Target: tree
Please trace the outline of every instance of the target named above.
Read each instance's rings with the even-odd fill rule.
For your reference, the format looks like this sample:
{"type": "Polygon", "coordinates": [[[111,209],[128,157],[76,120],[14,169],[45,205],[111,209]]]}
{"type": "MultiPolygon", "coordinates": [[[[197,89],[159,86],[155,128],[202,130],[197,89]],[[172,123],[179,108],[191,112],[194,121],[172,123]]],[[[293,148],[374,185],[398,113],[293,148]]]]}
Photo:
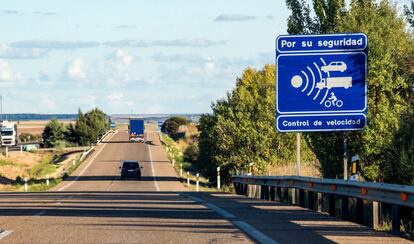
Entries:
{"type": "MultiPolygon", "coordinates": [[[[313,24],[315,33],[322,33],[341,32],[345,33],[360,32],[367,34],[369,43],[368,103],[368,127],[363,132],[341,133],[307,133],[306,138],[316,154],[322,165],[322,172],[325,177],[342,177],[342,142],[345,135],[348,139],[349,155],[358,154],[363,158],[362,173],[367,180],[381,180],[387,177],[382,169],[386,163],[385,153],[390,149],[394,135],[402,125],[400,123],[401,115],[408,107],[409,88],[413,77],[413,37],[406,29],[405,21],[398,13],[395,6],[388,1],[384,0],[379,3],[372,0],[353,0],[348,11],[344,6],[344,0],[313,0],[313,7],[316,15],[313,24]]],[[[306,21],[302,20],[295,28],[288,25],[288,30],[301,30],[303,25],[306,21]]],[[[301,33],[288,33],[295,34],[307,34],[306,29],[301,33]]],[[[292,16],[296,16],[298,11],[292,11],[292,16]]],[[[409,22],[410,12],[406,10],[409,22]]]]}
{"type": "Polygon", "coordinates": [[[79,108],[78,113],[78,117],[76,121],[74,127],[71,123],[68,128],[67,138],[68,140],[81,146],[85,146],[90,145],[97,140],[98,137],[104,135],[108,129],[110,125],[106,115],[104,112],[97,108],[96,108],[84,114],[79,108]]]}
{"type": "Polygon", "coordinates": [[[363,174],[367,180],[384,180],[388,172],[382,170],[387,161],[383,154],[390,149],[395,133],[401,126],[401,115],[409,108],[410,90],[412,86],[413,74],[407,62],[414,58],[414,47],[413,36],[407,31],[405,21],[398,13],[396,7],[387,1],[382,1],[378,4],[368,1],[364,3],[353,3],[349,12],[341,25],[340,32],[361,32],[366,33],[369,39],[369,49],[368,58],[369,62],[368,83],[368,127],[361,133],[349,133],[350,149],[353,154],[359,154],[363,159],[363,174]]]}
{"type": "Polygon", "coordinates": [[[199,144],[200,152],[199,160],[197,164],[199,168],[203,168],[207,177],[211,180],[215,180],[215,170],[217,166],[221,166],[221,175],[224,182],[229,182],[232,174],[243,171],[247,171],[250,163],[254,163],[255,172],[261,173],[265,172],[268,166],[284,162],[292,161],[294,157],[294,139],[292,135],[288,134],[277,133],[274,128],[275,96],[274,85],[275,73],[275,69],[274,65],[266,65],[263,70],[258,71],[247,67],[241,78],[237,79],[235,90],[228,92],[226,98],[218,101],[212,105],[213,114],[209,115],[203,115],[200,120],[200,140],[199,144]]]}
{"type": "Polygon", "coordinates": [[[289,16],[287,30],[289,34],[310,34],[314,32],[315,27],[311,17],[310,16],[310,12],[309,5],[305,4],[305,0],[286,0],[286,4],[289,10],[293,13],[289,16]]]}
{"type": "Polygon", "coordinates": [[[46,125],[42,134],[44,147],[51,148],[49,147],[54,147],[60,142],[58,141],[62,141],[66,138],[64,138],[65,129],[63,124],[59,122],[56,118],[54,118],[46,125]]]}
{"type": "Polygon", "coordinates": [[[404,13],[406,16],[407,20],[411,26],[412,27],[414,27],[414,1],[411,1],[411,4],[409,6],[407,5],[404,6],[404,13]]]}
{"type": "Polygon", "coordinates": [[[174,135],[178,133],[179,131],[179,127],[185,125],[186,125],[189,123],[187,119],[185,117],[175,116],[176,117],[172,117],[164,121],[164,122],[162,125],[161,130],[165,133],[172,135],[174,135]]]}

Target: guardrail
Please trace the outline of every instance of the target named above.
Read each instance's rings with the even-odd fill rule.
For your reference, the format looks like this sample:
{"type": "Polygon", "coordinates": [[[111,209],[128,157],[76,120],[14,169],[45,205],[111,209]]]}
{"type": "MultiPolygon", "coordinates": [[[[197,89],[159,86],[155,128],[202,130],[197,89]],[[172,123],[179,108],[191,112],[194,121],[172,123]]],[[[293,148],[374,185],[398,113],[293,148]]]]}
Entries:
{"type": "MultiPolygon", "coordinates": [[[[347,221],[349,218],[349,198],[356,198],[356,213],[358,223],[363,224],[364,200],[373,201],[374,209],[378,206],[378,202],[390,204],[392,207],[392,234],[400,234],[400,207],[414,208],[414,186],[401,185],[370,182],[349,181],[337,179],[325,179],[295,176],[233,176],[232,180],[237,194],[255,197],[259,194],[261,199],[273,200],[288,202],[289,194],[289,189],[295,191],[290,195],[294,198],[292,202],[300,206],[305,207],[305,199],[307,199],[307,207],[315,211],[315,200],[318,205],[316,209],[321,209],[323,194],[327,195],[328,199],[328,212],[331,216],[335,216],[336,206],[336,198],[341,197],[341,217],[347,221]]],[[[374,222],[379,218],[374,214],[374,222]]]]}
{"type": "MultiPolygon", "coordinates": [[[[89,149],[84,151],[81,156],[80,159],[80,161],[83,161],[95,148],[96,147],[92,145],[89,149]]],[[[105,137],[111,133],[114,133],[114,130],[110,130],[106,132],[101,138],[97,140],[96,145],[100,145],[105,137]]]]}

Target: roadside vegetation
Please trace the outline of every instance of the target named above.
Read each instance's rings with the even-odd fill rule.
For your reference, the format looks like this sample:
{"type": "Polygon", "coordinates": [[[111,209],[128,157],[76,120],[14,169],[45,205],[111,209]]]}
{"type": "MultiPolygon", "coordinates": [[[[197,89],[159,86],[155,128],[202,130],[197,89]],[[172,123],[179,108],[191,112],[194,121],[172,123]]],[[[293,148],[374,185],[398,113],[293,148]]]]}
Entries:
{"type": "MultiPolygon", "coordinates": [[[[74,123],[63,123],[54,118],[47,123],[41,136],[43,149],[30,152],[10,152],[8,157],[0,156],[0,170],[1,174],[0,181],[0,189],[5,190],[24,190],[24,179],[28,178],[29,191],[42,191],[51,188],[75,170],[80,163],[79,159],[82,153],[80,151],[72,153],[66,153],[64,147],[90,146],[109,130],[109,122],[105,113],[96,108],[84,114],[79,109],[78,117],[74,123]],[[45,184],[49,178],[49,185],[45,184]]],[[[29,133],[22,133],[20,137],[25,139],[24,141],[32,141],[39,138],[29,133]]]]}
{"type": "Polygon", "coordinates": [[[78,116],[74,124],[70,124],[66,125],[60,122],[56,119],[52,119],[46,126],[42,135],[44,148],[55,148],[59,149],[68,146],[88,146],[97,140],[100,136],[104,135],[109,128],[110,124],[105,113],[97,108],[96,108],[84,114],[79,109],[78,116]]]}
{"type": "MultiPolygon", "coordinates": [[[[364,180],[404,184],[414,184],[414,118],[413,113],[414,45],[413,25],[414,4],[405,8],[405,16],[399,14],[396,5],[389,1],[353,1],[348,5],[342,0],[315,0],[310,7],[304,0],[287,0],[286,4],[291,11],[287,28],[289,34],[309,34],[362,32],[367,34],[369,40],[368,105],[368,125],[365,131],[341,133],[302,133],[301,155],[303,164],[315,168],[317,172],[309,172],[327,178],[343,178],[343,141],[346,136],[348,143],[348,156],[358,154],[361,158],[359,172],[364,180]]],[[[227,93],[226,97],[217,101],[212,104],[213,113],[202,115],[198,126],[199,134],[192,144],[188,142],[186,162],[189,162],[211,181],[216,179],[216,167],[221,166],[223,182],[229,183],[231,175],[248,170],[249,164],[253,162],[253,173],[258,174],[267,174],[276,172],[274,168],[289,170],[296,159],[295,154],[296,142],[294,133],[278,133],[275,129],[275,65],[267,64],[261,71],[247,67],[241,77],[237,79],[235,88],[227,93]]]]}
{"type": "MultiPolygon", "coordinates": [[[[360,32],[365,33],[369,39],[368,66],[368,126],[362,131],[342,133],[337,132],[321,133],[302,133],[302,162],[315,169],[310,174],[327,178],[343,178],[343,141],[345,137],[348,142],[348,156],[359,155],[361,159],[358,171],[363,180],[390,183],[414,185],[414,1],[404,8],[404,16],[400,13],[395,3],[387,0],[377,1],[353,1],[349,4],[342,0],[314,0],[310,6],[303,0],[286,0],[286,4],[291,11],[291,15],[288,19],[287,32],[291,34],[355,33],[360,32]]],[[[214,183],[216,178],[216,168],[220,165],[222,182],[229,184],[231,175],[247,171],[250,163],[253,163],[253,174],[262,174],[283,175],[283,172],[271,169],[284,169],[294,174],[290,166],[295,160],[295,133],[278,133],[275,128],[275,65],[269,64],[258,70],[248,67],[236,81],[235,88],[226,94],[225,98],[216,101],[211,105],[213,113],[201,115],[198,127],[199,132],[196,137],[183,151],[182,161],[214,183]]],[[[406,210],[402,224],[407,235],[413,235],[411,226],[413,213],[406,210]]],[[[389,231],[389,226],[384,228],[389,231]]]]}

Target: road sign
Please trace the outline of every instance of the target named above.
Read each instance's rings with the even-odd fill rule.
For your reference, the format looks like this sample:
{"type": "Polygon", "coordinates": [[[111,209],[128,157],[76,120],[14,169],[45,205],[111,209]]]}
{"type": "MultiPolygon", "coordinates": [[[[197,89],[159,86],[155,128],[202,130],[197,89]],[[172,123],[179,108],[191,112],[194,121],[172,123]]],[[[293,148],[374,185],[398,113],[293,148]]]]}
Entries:
{"type": "Polygon", "coordinates": [[[279,132],[322,131],[338,131],[361,130],[366,126],[367,102],[367,87],[366,83],[367,71],[367,38],[365,34],[356,33],[354,34],[310,35],[289,35],[279,36],[276,41],[276,126],[279,132]]]}

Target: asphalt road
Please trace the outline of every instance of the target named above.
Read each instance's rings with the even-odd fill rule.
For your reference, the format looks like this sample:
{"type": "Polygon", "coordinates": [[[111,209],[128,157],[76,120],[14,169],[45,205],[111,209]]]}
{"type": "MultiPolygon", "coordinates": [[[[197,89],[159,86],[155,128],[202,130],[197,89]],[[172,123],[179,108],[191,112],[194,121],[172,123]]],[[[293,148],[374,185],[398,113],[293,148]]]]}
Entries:
{"type": "Polygon", "coordinates": [[[182,184],[177,181],[174,171],[167,159],[165,153],[159,143],[154,127],[148,134],[147,143],[127,143],[128,134],[124,131],[109,135],[97,149],[77,170],[74,174],[49,192],[43,193],[0,193],[0,230],[0,241],[11,243],[168,243],[205,243],[218,242],[222,243],[235,242],[240,243],[252,241],[249,237],[227,220],[212,210],[197,202],[187,197],[183,194],[186,190],[182,184]],[[142,164],[142,180],[119,180],[119,161],[128,159],[139,160],[142,164]]]}
{"type": "Polygon", "coordinates": [[[271,243],[363,243],[405,242],[405,240],[387,235],[383,233],[374,232],[366,227],[340,220],[295,206],[289,206],[278,203],[247,198],[230,194],[218,193],[198,193],[190,192],[177,180],[175,172],[168,161],[155,132],[155,126],[151,126],[148,130],[147,144],[127,143],[127,133],[122,131],[109,135],[91,156],[67,179],[49,192],[41,193],[0,193],[0,242],[9,243],[250,243],[254,242],[271,243]],[[142,181],[119,179],[119,161],[129,159],[139,160],[142,164],[142,181]]]}

